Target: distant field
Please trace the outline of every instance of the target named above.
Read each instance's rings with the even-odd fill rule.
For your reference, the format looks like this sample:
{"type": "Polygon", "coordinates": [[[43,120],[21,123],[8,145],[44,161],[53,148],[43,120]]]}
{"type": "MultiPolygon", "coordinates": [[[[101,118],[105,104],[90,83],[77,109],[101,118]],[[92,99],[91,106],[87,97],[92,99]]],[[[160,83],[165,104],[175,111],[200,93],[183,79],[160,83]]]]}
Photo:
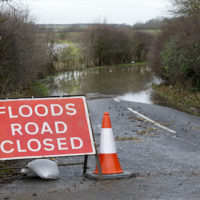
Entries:
{"type": "MultiPolygon", "coordinates": [[[[96,25],[97,24],[38,24],[38,27],[42,29],[49,29],[54,32],[60,32],[64,31],[75,32],[79,32],[79,31],[81,32],[88,28],[89,27],[96,25]]],[[[159,29],[134,29],[142,32],[146,32],[154,34],[160,33],[161,30],[159,29]]],[[[125,25],[124,26],[128,27],[132,28],[131,26],[125,25]]],[[[119,25],[116,25],[116,26],[120,26],[119,25]]],[[[124,25],[120,25],[121,26],[122,26],[124,25]]]]}
{"type": "MultiPolygon", "coordinates": [[[[79,41],[83,36],[84,32],[65,32],[63,35],[63,32],[54,32],[53,35],[53,37],[56,43],[65,43],[66,41],[79,42],[79,41]]],[[[38,33],[38,36],[43,38],[47,37],[46,38],[48,37],[48,33],[43,32],[41,33],[42,32],[38,33]]]]}
{"type": "MultiPolygon", "coordinates": [[[[55,38],[56,42],[61,43],[66,41],[70,41],[77,42],[82,38],[84,33],[86,29],[92,26],[94,26],[97,24],[40,24],[38,25],[39,35],[42,37],[44,37],[51,33],[55,34],[54,35],[54,40],[55,38]]],[[[140,32],[150,33],[148,34],[156,35],[160,33],[162,31],[159,29],[133,29],[140,32]]],[[[116,26],[122,26],[129,27],[131,30],[133,27],[126,25],[117,25],[116,23],[116,26]]]]}
{"type": "MultiPolygon", "coordinates": [[[[89,27],[95,26],[100,24],[91,23],[93,24],[38,24],[38,26],[41,30],[44,29],[50,29],[55,32],[59,32],[63,30],[73,32],[83,31],[89,27]]],[[[131,26],[130,25],[112,24],[107,24],[109,25],[118,26],[122,26],[131,28],[131,26]]]]}
{"type": "Polygon", "coordinates": [[[159,34],[160,32],[161,34],[161,30],[159,29],[145,29],[140,31],[148,33],[155,35],[159,34]]]}
{"type": "Polygon", "coordinates": [[[69,31],[70,32],[80,32],[87,28],[88,28],[89,24],[38,24],[38,26],[41,30],[45,29],[49,30],[48,29],[52,31],[53,32],[69,31]]]}

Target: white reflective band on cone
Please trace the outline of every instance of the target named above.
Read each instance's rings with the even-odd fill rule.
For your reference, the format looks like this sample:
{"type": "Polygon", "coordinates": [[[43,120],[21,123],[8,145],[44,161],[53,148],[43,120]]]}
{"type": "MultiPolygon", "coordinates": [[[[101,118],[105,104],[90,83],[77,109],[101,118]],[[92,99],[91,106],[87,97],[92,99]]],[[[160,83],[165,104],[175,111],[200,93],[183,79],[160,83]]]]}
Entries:
{"type": "Polygon", "coordinates": [[[112,128],[102,128],[101,132],[101,136],[100,147],[99,153],[105,154],[109,154],[116,153],[116,149],[114,140],[113,135],[112,128]]]}

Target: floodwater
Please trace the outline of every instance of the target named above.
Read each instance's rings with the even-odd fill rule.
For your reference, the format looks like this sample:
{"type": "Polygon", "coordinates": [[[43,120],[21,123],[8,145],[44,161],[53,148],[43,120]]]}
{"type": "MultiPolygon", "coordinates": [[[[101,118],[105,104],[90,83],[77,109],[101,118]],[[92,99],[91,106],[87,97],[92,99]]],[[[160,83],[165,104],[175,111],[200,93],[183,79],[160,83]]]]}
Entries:
{"type": "Polygon", "coordinates": [[[46,84],[52,96],[69,95],[76,95],[83,94],[87,96],[87,98],[93,98],[97,99],[100,98],[113,97],[117,101],[122,100],[138,102],[151,104],[162,100],[160,96],[155,93],[152,89],[151,85],[154,83],[159,84],[160,80],[154,76],[148,66],[126,66],[122,67],[116,66],[117,67],[101,67],[91,68],[80,70],[70,71],[59,74],[46,80],[46,84]]]}

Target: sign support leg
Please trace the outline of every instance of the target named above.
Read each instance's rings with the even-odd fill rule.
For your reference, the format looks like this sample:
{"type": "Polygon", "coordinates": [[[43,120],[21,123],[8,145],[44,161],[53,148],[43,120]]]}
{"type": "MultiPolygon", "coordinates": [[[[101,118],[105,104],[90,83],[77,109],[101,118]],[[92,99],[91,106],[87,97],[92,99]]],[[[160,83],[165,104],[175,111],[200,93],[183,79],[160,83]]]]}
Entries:
{"type": "Polygon", "coordinates": [[[98,154],[96,153],[95,155],[97,167],[98,169],[99,179],[102,180],[103,179],[102,175],[102,171],[101,168],[98,154]]]}
{"type": "Polygon", "coordinates": [[[84,158],[84,163],[83,170],[83,174],[84,176],[87,170],[87,167],[88,155],[85,155],[84,158]]]}

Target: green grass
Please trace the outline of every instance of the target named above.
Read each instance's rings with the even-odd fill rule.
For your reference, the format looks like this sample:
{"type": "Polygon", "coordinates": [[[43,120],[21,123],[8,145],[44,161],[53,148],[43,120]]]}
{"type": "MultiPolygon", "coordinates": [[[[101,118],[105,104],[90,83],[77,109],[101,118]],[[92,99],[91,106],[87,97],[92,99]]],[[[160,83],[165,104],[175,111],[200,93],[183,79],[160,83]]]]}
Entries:
{"type": "Polygon", "coordinates": [[[6,177],[6,175],[12,172],[12,170],[8,169],[4,169],[2,168],[7,168],[8,166],[8,164],[4,162],[0,161],[0,180],[6,177]]]}
{"type": "Polygon", "coordinates": [[[39,96],[37,97],[42,96],[48,96],[49,93],[47,88],[41,83],[37,81],[38,82],[34,82],[36,83],[31,84],[27,91],[27,94],[25,95],[30,96],[39,96]]]}
{"type": "Polygon", "coordinates": [[[33,83],[32,84],[25,88],[20,88],[17,90],[9,92],[8,93],[1,96],[0,97],[1,98],[14,98],[29,97],[33,97],[31,96],[37,97],[48,96],[49,94],[48,90],[43,84],[38,81],[37,81],[33,83]]]}

